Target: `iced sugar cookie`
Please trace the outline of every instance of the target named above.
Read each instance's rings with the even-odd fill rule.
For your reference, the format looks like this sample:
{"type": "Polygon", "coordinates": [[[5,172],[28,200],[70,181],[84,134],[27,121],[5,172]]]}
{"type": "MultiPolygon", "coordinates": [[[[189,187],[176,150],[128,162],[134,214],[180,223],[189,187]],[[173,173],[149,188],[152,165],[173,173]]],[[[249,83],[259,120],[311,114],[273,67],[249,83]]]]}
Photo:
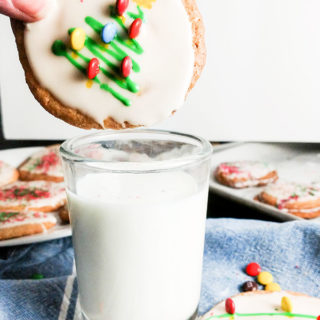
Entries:
{"type": "Polygon", "coordinates": [[[319,308],[320,304],[320,299],[307,296],[303,294],[284,291],[278,292],[257,291],[240,294],[218,304],[209,312],[200,319],[203,320],[226,319],[232,318],[245,320],[262,319],[266,320],[267,319],[279,320],[288,319],[318,319],[320,312],[319,308]]]}
{"type": "Polygon", "coordinates": [[[56,225],[56,219],[53,215],[49,213],[37,212],[25,212],[9,211],[0,212],[0,240],[4,240],[14,238],[30,235],[46,232],[49,229],[56,225]]]}
{"type": "Polygon", "coordinates": [[[51,212],[63,206],[66,202],[66,197],[65,188],[63,183],[56,183],[44,181],[34,181],[26,182],[18,181],[14,183],[0,188],[0,210],[32,211],[51,212]]]}
{"type": "Polygon", "coordinates": [[[56,182],[61,182],[64,180],[63,175],[61,161],[59,154],[59,145],[55,145],[43,149],[35,153],[19,166],[20,179],[28,181],[37,180],[44,180],[56,182]]]}
{"type": "Polygon", "coordinates": [[[238,161],[234,162],[225,162],[220,164],[216,170],[215,175],[217,180],[221,183],[228,186],[235,188],[242,188],[259,186],[263,186],[269,183],[271,183],[277,180],[278,176],[277,172],[273,166],[267,163],[256,161],[238,161]]]}
{"type": "Polygon", "coordinates": [[[26,80],[35,97],[45,109],[55,116],[73,125],[83,128],[110,128],[117,129],[140,126],[149,126],[168,117],[184,103],[186,96],[198,79],[205,63],[206,53],[204,41],[204,27],[195,0],[133,0],[127,1],[105,0],[56,0],[50,14],[42,21],[26,25],[18,21],[11,21],[16,40],[21,62],[25,71],[26,80]]]}
{"type": "Polygon", "coordinates": [[[19,175],[17,169],[8,164],[0,160],[0,187],[13,182],[17,180],[19,175]]]}
{"type": "Polygon", "coordinates": [[[290,182],[277,182],[277,183],[268,185],[257,197],[256,199],[262,202],[276,207],[281,210],[303,218],[314,218],[320,215],[320,187],[316,185],[310,184],[301,184],[290,182]]]}

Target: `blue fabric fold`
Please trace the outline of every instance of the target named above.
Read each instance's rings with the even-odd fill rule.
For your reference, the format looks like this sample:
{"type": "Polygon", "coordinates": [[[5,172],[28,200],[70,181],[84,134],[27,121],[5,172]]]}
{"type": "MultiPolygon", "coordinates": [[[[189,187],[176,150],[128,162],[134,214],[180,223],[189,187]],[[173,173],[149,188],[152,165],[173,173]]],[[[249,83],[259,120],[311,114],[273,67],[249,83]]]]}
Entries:
{"type": "MultiPolygon", "coordinates": [[[[277,223],[249,220],[223,219],[209,219],[207,223],[201,300],[199,310],[201,314],[208,311],[212,306],[220,301],[241,291],[241,285],[252,278],[245,274],[244,269],[249,262],[256,261],[260,263],[263,269],[272,273],[274,277],[274,281],[280,284],[283,289],[300,292],[315,296],[320,297],[320,223],[305,221],[299,221],[284,223],[277,223]]],[[[79,315],[77,284],[74,272],[73,253],[71,238],[65,238],[44,243],[0,249],[0,320],[66,320],[78,319],[79,315]],[[33,281],[32,276],[37,273],[43,274],[44,279],[33,281]]]]}

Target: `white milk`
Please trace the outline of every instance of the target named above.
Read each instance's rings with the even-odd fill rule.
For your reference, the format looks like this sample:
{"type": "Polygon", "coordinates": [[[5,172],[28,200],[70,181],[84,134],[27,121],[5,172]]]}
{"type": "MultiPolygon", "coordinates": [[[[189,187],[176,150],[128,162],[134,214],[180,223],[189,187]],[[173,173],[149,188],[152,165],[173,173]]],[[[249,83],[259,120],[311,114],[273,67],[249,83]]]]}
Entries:
{"type": "Polygon", "coordinates": [[[199,302],[208,188],[199,190],[192,176],[182,171],[150,174],[112,174],[108,173],[90,174],[79,180],[77,184],[77,195],[68,191],[68,199],[71,215],[81,306],[87,317],[92,320],[188,320],[196,310],[199,302]]]}

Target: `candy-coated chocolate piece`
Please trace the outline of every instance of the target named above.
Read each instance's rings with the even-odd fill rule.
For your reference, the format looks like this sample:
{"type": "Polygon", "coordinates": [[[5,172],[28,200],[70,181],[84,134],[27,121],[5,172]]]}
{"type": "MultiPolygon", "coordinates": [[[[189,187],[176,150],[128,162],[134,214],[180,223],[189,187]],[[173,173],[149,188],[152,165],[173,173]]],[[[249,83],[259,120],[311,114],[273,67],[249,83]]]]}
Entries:
{"type": "Polygon", "coordinates": [[[246,273],[251,276],[255,277],[256,275],[257,277],[260,272],[261,272],[261,268],[259,264],[255,262],[252,262],[248,264],[246,268],[246,273]]]}
{"type": "Polygon", "coordinates": [[[32,279],[36,280],[40,280],[44,278],[44,276],[43,275],[39,273],[36,273],[32,275],[32,279]]]}
{"type": "Polygon", "coordinates": [[[96,58],[92,58],[89,63],[87,69],[87,75],[89,79],[91,79],[95,78],[98,74],[100,70],[99,65],[99,60],[96,58]]]}
{"type": "Polygon", "coordinates": [[[116,10],[118,15],[121,16],[124,14],[127,9],[129,4],[129,0],[117,0],[116,5],[116,10]]]}
{"type": "Polygon", "coordinates": [[[319,315],[316,320],[320,320],[320,315],[319,315]]]}
{"type": "Polygon", "coordinates": [[[256,282],[252,281],[248,281],[244,283],[242,287],[243,291],[246,292],[250,291],[254,291],[258,290],[258,284],[256,282]]]}
{"type": "Polygon", "coordinates": [[[230,298],[228,298],[227,300],[226,298],[225,306],[226,312],[230,314],[234,314],[235,312],[235,305],[234,301],[230,298]]]}
{"type": "Polygon", "coordinates": [[[71,32],[70,36],[70,40],[71,48],[74,50],[79,51],[83,48],[85,43],[86,35],[85,31],[81,28],[76,28],[71,32]]]}
{"type": "Polygon", "coordinates": [[[282,307],[283,311],[288,312],[292,312],[293,308],[292,303],[290,299],[288,297],[284,296],[282,299],[281,304],[281,309],[282,307]]]}
{"type": "Polygon", "coordinates": [[[265,290],[268,291],[277,292],[281,291],[281,288],[279,284],[271,282],[272,283],[268,283],[265,287],[265,290]]]}
{"type": "Polygon", "coordinates": [[[142,19],[138,18],[134,20],[129,29],[129,37],[130,39],[134,39],[137,38],[140,33],[141,28],[142,24],[142,19]]]}
{"type": "Polygon", "coordinates": [[[122,76],[126,78],[127,77],[129,76],[132,70],[132,61],[130,57],[128,56],[127,56],[122,60],[121,67],[121,72],[122,76]]]}
{"type": "Polygon", "coordinates": [[[260,272],[257,278],[258,282],[263,285],[266,285],[272,282],[273,282],[273,277],[271,273],[264,271],[262,272],[260,272]]]}
{"type": "Polygon", "coordinates": [[[101,32],[101,38],[104,43],[108,44],[112,41],[113,41],[117,34],[117,30],[115,24],[111,22],[109,23],[107,23],[103,28],[101,32]]]}

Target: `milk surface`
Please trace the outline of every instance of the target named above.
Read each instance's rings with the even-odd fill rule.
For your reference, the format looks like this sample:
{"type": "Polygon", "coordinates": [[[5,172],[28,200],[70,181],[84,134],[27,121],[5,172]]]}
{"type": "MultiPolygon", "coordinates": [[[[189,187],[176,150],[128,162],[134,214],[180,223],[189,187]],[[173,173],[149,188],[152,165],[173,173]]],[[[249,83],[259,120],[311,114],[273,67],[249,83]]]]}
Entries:
{"type": "Polygon", "coordinates": [[[199,302],[208,188],[199,189],[192,176],[183,172],[163,172],[152,174],[114,174],[110,173],[90,174],[79,180],[76,186],[76,195],[68,190],[68,200],[71,216],[81,306],[84,313],[91,320],[188,320],[197,308],[199,302]]]}

